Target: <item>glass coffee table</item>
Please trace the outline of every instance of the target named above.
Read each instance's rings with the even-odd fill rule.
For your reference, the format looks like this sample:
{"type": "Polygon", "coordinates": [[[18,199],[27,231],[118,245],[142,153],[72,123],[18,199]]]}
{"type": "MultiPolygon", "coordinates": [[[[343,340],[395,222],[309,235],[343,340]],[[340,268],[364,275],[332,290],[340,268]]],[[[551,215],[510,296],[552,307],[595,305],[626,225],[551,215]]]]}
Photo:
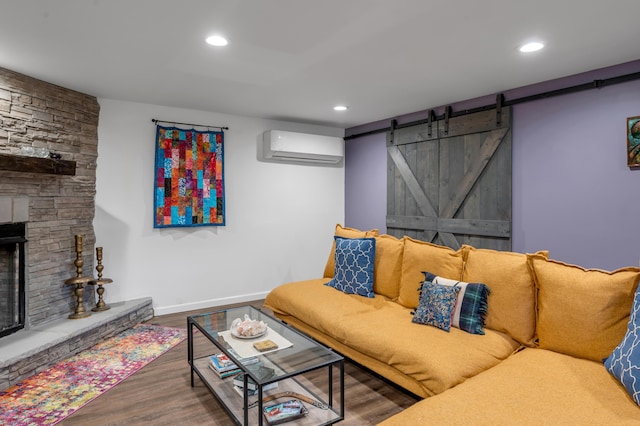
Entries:
{"type": "Polygon", "coordinates": [[[277,424],[289,409],[293,416],[286,419],[287,424],[298,425],[329,425],[344,419],[344,361],[343,357],[292,328],[281,321],[251,306],[245,306],[188,317],[188,360],[191,371],[191,386],[194,387],[194,372],[200,378],[238,424],[253,425],[277,424]],[[232,323],[236,318],[263,321],[268,327],[263,335],[247,338],[230,329],[232,323]],[[194,335],[194,327],[207,339],[201,339],[194,335]],[[298,418],[294,415],[298,410],[302,411],[298,418]],[[334,378],[334,369],[338,370],[338,376],[334,378]]]}

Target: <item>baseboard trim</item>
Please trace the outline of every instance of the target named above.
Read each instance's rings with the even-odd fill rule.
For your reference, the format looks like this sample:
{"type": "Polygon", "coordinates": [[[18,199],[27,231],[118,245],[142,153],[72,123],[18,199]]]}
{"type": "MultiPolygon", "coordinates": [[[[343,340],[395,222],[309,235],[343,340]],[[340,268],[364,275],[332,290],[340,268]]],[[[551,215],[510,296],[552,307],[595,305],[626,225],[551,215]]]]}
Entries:
{"type": "Polygon", "coordinates": [[[156,316],[176,313],[212,307],[232,304],[246,302],[263,299],[266,297],[269,291],[243,295],[223,298],[211,299],[203,301],[160,307],[154,307],[154,313],[156,316]]]}

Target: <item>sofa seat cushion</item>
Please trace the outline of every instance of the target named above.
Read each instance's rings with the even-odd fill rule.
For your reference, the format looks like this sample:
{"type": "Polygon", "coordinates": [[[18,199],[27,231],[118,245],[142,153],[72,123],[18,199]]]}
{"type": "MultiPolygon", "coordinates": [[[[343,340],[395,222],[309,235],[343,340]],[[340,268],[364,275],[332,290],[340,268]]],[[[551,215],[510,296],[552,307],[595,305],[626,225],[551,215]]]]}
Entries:
{"type": "Polygon", "coordinates": [[[385,363],[382,362],[377,359],[363,354],[340,342],[328,334],[321,332],[299,320],[298,318],[284,314],[276,313],[275,315],[292,327],[304,333],[319,342],[333,349],[347,358],[376,373],[400,387],[417,396],[424,398],[430,396],[425,391],[423,386],[413,378],[406,375],[385,363]]]}
{"type": "Polygon", "coordinates": [[[270,292],[265,299],[264,306],[276,313],[298,318],[307,324],[339,340],[345,339],[340,334],[344,328],[342,324],[352,322],[353,317],[365,312],[375,310],[385,304],[386,298],[375,294],[373,298],[368,298],[353,294],[347,294],[326,285],[331,279],[323,278],[284,284],[277,287],[270,292]]]}
{"type": "Polygon", "coordinates": [[[493,368],[440,395],[426,399],[381,423],[385,426],[417,424],[426,425],[458,424],[489,425],[563,424],[634,425],[640,424],[640,410],[619,383],[609,374],[601,363],[569,356],[546,350],[526,348],[493,368]]]}
{"type": "Polygon", "coordinates": [[[292,317],[330,337],[334,340],[369,358],[378,360],[414,380],[421,388],[418,394],[428,396],[440,393],[489,368],[494,366],[514,352],[520,345],[506,334],[487,329],[485,335],[474,335],[455,328],[448,333],[436,328],[412,322],[411,310],[380,295],[370,298],[346,294],[325,285],[327,278],[284,284],[272,290],[265,300],[265,306],[281,317],[292,317]]]}
{"type": "Polygon", "coordinates": [[[385,363],[417,381],[425,390],[422,394],[431,395],[438,394],[494,366],[512,354],[519,346],[517,342],[505,334],[488,329],[485,335],[476,335],[454,328],[447,332],[437,328],[412,322],[411,310],[393,302],[387,301],[377,309],[363,310],[358,314],[350,316],[349,321],[337,325],[338,334],[343,338],[342,342],[355,350],[385,363]]]}

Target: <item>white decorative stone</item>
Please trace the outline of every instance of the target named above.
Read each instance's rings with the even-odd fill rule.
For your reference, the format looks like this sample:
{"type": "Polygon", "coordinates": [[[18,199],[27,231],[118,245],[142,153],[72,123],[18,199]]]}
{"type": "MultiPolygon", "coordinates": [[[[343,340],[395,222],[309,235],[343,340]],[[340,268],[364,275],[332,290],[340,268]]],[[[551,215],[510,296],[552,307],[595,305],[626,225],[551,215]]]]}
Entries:
{"type": "Polygon", "coordinates": [[[245,313],[244,320],[242,320],[239,318],[234,319],[231,325],[232,332],[239,336],[246,337],[256,336],[261,334],[266,331],[267,325],[263,321],[253,320],[247,315],[245,313]]]}

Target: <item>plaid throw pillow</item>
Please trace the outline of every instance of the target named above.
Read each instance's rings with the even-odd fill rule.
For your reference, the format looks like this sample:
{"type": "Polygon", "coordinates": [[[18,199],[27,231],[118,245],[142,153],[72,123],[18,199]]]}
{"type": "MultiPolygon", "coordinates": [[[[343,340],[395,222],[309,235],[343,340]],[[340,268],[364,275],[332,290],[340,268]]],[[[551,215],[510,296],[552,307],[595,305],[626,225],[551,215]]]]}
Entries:
{"type": "Polygon", "coordinates": [[[483,329],[485,319],[488,309],[488,305],[487,301],[490,290],[485,284],[477,283],[469,283],[443,278],[435,275],[429,272],[423,272],[425,276],[425,282],[431,282],[451,287],[455,286],[460,288],[457,298],[457,302],[453,316],[451,325],[472,334],[485,334],[483,329]]]}

